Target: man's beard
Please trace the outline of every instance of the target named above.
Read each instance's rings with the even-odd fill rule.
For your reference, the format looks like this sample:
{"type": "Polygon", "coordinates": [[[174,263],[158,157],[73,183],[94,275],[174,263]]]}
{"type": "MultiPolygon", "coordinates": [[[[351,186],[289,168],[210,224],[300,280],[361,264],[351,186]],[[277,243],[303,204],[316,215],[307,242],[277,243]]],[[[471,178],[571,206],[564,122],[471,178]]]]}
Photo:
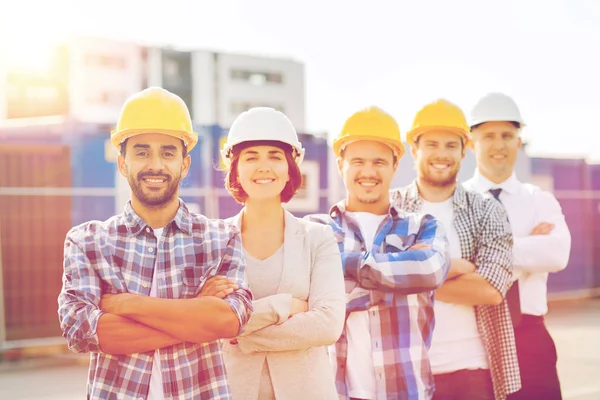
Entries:
{"type": "Polygon", "coordinates": [[[443,178],[434,178],[429,172],[429,161],[426,166],[419,166],[421,179],[423,182],[431,186],[441,188],[453,185],[456,183],[457,177],[459,171],[460,165],[455,165],[450,167],[451,169],[447,177],[443,178]]]}
{"type": "Polygon", "coordinates": [[[374,197],[363,197],[357,196],[358,201],[363,204],[374,204],[380,201],[381,199],[381,195],[374,197]]]}
{"type": "Polygon", "coordinates": [[[164,174],[155,174],[146,172],[144,173],[140,172],[135,179],[131,174],[128,178],[128,181],[135,197],[146,207],[160,208],[165,206],[171,202],[176,197],[176,193],[180,183],[181,177],[171,178],[171,176],[164,174]],[[145,176],[160,177],[165,179],[167,184],[166,188],[155,192],[148,189],[144,190],[142,187],[142,180],[145,176]]]}

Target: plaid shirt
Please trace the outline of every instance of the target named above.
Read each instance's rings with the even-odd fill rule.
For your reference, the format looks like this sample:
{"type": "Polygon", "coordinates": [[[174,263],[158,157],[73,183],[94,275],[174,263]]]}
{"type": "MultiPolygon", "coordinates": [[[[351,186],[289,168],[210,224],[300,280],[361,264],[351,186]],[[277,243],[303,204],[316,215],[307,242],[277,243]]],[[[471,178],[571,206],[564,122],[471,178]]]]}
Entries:
{"type": "MultiPolygon", "coordinates": [[[[504,208],[493,199],[486,199],[479,194],[466,191],[461,185],[457,185],[453,198],[454,226],[459,236],[462,258],[474,263],[478,273],[499,291],[504,297],[511,283],[512,269],[512,250],[513,238],[504,208]]],[[[487,305],[475,306],[477,325],[489,357],[490,368],[496,400],[505,399],[507,394],[517,391],[521,384],[512,323],[507,303],[503,301],[500,305],[495,306],[487,305]]],[[[392,201],[394,205],[408,212],[418,212],[422,201],[418,193],[418,186],[414,182],[406,187],[392,191],[392,201]]]]}
{"type": "MultiPolygon", "coordinates": [[[[154,351],[123,355],[109,355],[101,352],[96,331],[99,317],[104,313],[98,308],[102,294],[131,293],[149,296],[153,273],[157,274],[157,297],[173,299],[193,298],[199,293],[201,285],[209,275],[222,274],[238,282],[240,289],[225,298],[237,316],[242,327],[246,324],[252,311],[252,296],[245,278],[245,266],[242,256],[241,239],[237,229],[217,220],[210,220],[201,215],[190,213],[182,200],[180,206],[173,221],[167,225],[159,249],[152,229],[136,214],[129,203],[122,214],[113,217],[104,222],[96,221],[87,222],[71,229],[65,240],[63,287],[58,299],[61,328],[71,350],[82,353],[91,352],[87,391],[89,399],[145,398],[148,392],[154,351]]],[[[186,342],[160,349],[165,399],[231,399],[231,394],[227,382],[224,364],[218,342],[195,344],[186,342]]]]}
{"type": "MultiPolygon", "coordinates": [[[[345,211],[345,202],[340,202],[332,208],[329,215],[315,215],[308,218],[331,226],[337,238],[341,254],[345,278],[370,291],[355,297],[347,302],[347,313],[368,310],[376,383],[377,399],[415,400],[430,399],[433,393],[433,381],[428,356],[434,324],[433,311],[433,291],[443,283],[449,269],[448,246],[444,231],[433,217],[405,213],[392,208],[377,230],[371,252],[367,251],[359,226],[345,211]],[[431,250],[406,250],[416,243],[430,244],[431,250]]],[[[347,399],[346,372],[347,346],[346,327],[335,345],[337,362],[336,385],[340,399],[347,399]]]]}

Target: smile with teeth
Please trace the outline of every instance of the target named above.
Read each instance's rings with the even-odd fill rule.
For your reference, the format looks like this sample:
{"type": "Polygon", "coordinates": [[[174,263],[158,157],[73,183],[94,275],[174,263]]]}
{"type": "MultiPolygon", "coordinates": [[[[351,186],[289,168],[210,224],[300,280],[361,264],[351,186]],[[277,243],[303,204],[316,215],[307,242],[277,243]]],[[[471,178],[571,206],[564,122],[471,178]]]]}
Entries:
{"type": "Polygon", "coordinates": [[[492,155],[491,157],[496,160],[501,160],[505,159],[505,156],[503,155],[492,155]]]}
{"type": "Polygon", "coordinates": [[[371,181],[358,181],[357,183],[362,186],[365,187],[373,187],[377,185],[378,183],[379,182],[371,181]]]}
{"type": "Polygon", "coordinates": [[[254,180],[254,183],[259,184],[268,184],[274,182],[274,179],[270,178],[266,178],[264,179],[258,179],[254,180]]]}
{"type": "Polygon", "coordinates": [[[434,163],[429,164],[434,168],[438,170],[444,170],[450,167],[450,164],[434,163]]]}
{"type": "Polygon", "coordinates": [[[153,178],[144,178],[145,181],[152,183],[162,183],[166,180],[161,178],[160,179],[154,178],[153,178]]]}

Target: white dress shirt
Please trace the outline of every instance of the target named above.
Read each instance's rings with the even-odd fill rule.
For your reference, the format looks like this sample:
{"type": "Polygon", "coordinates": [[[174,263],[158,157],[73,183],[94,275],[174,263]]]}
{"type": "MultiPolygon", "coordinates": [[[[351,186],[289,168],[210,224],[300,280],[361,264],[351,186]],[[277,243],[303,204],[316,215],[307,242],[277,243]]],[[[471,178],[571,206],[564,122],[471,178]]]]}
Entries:
{"type": "Polygon", "coordinates": [[[559,203],[551,193],[542,190],[538,187],[527,183],[520,182],[514,174],[502,183],[495,184],[476,171],[474,177],[463,184],[465,189],[475,191],[491,197],[489,190],[495,188],[502,188],[499,198],[506,209],[514,236],[513,257],[514,276],[518,279],[520,294],[521,310],[523,314],[539,316],[547,314],[547,281],[548,273],[562,270],[566,267],[569,259],[571,243],[571,236],[559,203]],[[543,222],[555,224],[549,235],[529,235],[535,226],[543,222]]]}

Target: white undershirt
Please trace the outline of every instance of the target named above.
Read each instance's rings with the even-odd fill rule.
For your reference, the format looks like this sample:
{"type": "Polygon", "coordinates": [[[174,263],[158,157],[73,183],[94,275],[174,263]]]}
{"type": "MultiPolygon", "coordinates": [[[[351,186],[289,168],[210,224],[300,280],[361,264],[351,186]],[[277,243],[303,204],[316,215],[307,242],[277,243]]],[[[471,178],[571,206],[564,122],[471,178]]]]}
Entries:
{"type": "MultiPolygon", "coordinates": [[[[149,386],[149,390],[147,400],[164,400],[163,381],[160,366],[160,354],[158,348],[154,353],[151,377],[149,386]]],[[[157,297],[157,274],[155,269],[153,275],[150,293],[150,297],[157,297]]],[[[158,254],[158,249],[160,246],[162,238],[162,233],[164,228],[154,229],[155,236],[157,239],[157,250],[155,254],[158,254]]]]}
{"type": "MultiPolygon", "coordinates": [[[[346,382],[348,390],[348,396],[365,399],[375,399],[376,395],[376,382],[373,361],[372,346],[369,317],[368,311],[351,312],[346,321],[346,334],[348,343],[346,373],[346,382]]],[[[386,216],[363,212],[355,212],[353,213],[348,213],[357,223],[362,234],[366,249],[370,251],[372,250],[374,239],[380,224],[386,216]]],[[[351,292],[354,294],[369,291],[358,287],[351,292]]]]}
{"type": "MultiPolygon", "coordinates": [[[[435,322],[431,347],[429,353],[432,371],[435,374],[449,373],[465,369],[489,369],[487,354],[477,326],[474,308],[471,306],[444,302],[436,300],[434,304],[435,322]]],[[[453,199],[451,198],[445,201],[434,203],[423,201],[420,213],[433,215],[443,226],[446,230],[449,242],[451,258],[461,258],[460,240],[453,222],[453,199]]]]}

